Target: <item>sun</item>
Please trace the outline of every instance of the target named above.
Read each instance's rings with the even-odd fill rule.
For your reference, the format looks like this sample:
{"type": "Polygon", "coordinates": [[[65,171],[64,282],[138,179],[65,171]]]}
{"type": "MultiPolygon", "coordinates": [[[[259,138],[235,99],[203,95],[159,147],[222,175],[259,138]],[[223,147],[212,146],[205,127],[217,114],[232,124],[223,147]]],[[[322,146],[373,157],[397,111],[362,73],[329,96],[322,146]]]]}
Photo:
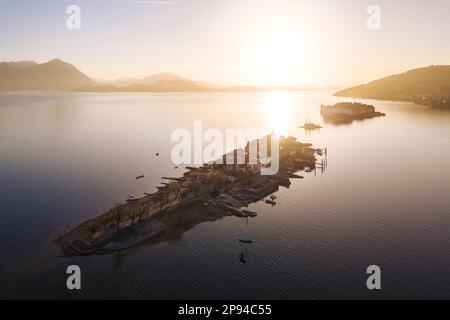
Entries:
{"type": "Polygon", "coordinates": [[[254,46],[253,57],[253,71],[259,83],[270,86],[297,86],[301,80],[306,78],[310,71],[310,63],[305,43],[305,39],[302,35],[287,27],[277,27],[264,32],[258,36],[254,46]]]}

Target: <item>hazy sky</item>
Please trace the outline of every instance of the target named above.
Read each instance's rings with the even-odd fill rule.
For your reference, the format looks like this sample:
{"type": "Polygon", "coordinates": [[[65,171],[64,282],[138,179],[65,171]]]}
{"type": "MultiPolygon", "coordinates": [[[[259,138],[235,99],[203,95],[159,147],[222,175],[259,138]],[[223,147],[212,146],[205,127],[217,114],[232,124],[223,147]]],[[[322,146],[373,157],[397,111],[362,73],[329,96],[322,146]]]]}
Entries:
{"type": "Polygon", "coordinates": [[[340,86],[370,81],[376,78],[416,67],[434,64],[450,64],[450,18],[450,0],[317,0],[313,1],[291,0],[170,0],[166,1],[60,0],[0,0],[0,61],[32,60],[43,62],[57,57],[73,64],[90,76],[96,78],[141,77],[160,72],[171,72],[188,78],[219,84],[237,85],[242,84],[265,85],[340,86]],[[369,15],[365,12],[371,3],[381,7],[381,30],[369,30],[365,24],[369,15]],[[68,30],[66,9],[73,3],[81,8],[81,30],[68,30]]]}

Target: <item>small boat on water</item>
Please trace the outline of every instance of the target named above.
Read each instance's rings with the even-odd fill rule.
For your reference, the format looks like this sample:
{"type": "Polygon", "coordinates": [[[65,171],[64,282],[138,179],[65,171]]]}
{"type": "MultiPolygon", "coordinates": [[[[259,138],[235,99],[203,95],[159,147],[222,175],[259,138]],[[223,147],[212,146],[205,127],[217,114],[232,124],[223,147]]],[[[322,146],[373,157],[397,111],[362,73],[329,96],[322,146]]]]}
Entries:
{"type": "Polygon", "coordinates": [[[238,240],[241,242],[246,243],[250,243],[254,241],[249,237],[244,235],[242,236],[240,236],[238,240]]]}
{"type": "Polygon", "coordinates": [[[146,176],[142,175],[140,175],[136,177],[136,180],[141,179],[142,179],[146,176]]]}
{"type": "Polygon", "coordinates": [[[277,203],[273,200],[271,199],[267,199],[266,198],[265,203],[273,205],[274,205],[277,203]]]}
{"type": "Polygon", "coordinates": [[[137,201],[139,200],[137,199],[133,196],[127,196],[129,197],[125,200],[128,202],[132,202],[137,201]]]}
{"type": "Polygon", "coordinates": [[[278,198],[274,195],[272,195],[269,197],[273,200],[277,199],[278,198]]]}
{"type": "Polygon", "coordinates": [[[246,259],[244,254],[241,250],[241,253],[239,255],[240,262],[244,264],[246,263],[246,259]]]}
{"type": "Polygon", "coordinates": [[[318,124],[312,123],[313,122],[306,121],[303,126],[300,126],[300,128],[302,128],[306,130],[317,130],[322,128],[323,127],[318,124]]]}
{"type": "Polygon", "coordinates": [[[242,215],[245,217],[256,217],[257,215],[257,213],[256,212],[244,209],[244,210],[241,211],[242,215]]]}

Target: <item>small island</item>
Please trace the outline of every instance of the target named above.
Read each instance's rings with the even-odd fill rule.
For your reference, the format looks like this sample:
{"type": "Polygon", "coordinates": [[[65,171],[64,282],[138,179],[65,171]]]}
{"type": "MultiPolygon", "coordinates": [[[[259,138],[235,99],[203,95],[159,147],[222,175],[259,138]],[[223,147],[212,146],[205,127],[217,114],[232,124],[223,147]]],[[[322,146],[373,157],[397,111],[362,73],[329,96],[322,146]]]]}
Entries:
{"type": "MultiPolygon", "coordinates": [[[[188,167],[182,177],[162,177],[168,182],[162,182],[155,193],[147,193],[141,198],[131,197],[102,214],[82,223],[54,241],[61,246],[63,256],[103,254],[125,249],[141,244],[152,244],[179,238],[184,232],[205,221],[214,221],[229,215],[247,218],[255,217],[258,213],[243,209],[251,203],[262,200],[271,195],[265,202],[272,205],[276,205],[276,198],[272,193],[276,192],[280,186],[289,187],[291,178],[304,178],[296,173],[301,170],[312,172],[318,168],[323,171],[326,167],[327,149],[314,149],[310,143],[301,143],[293,137],[276,137],[269,134],[268,139],[279,139],[279,171],[273,175],[261,175],[261,169],[264,165],[259,160],[254,164],[249,161],[249,142],[244,149],[236,149],[230,152],[234,154],[235,164],[211,162],[198,167],[188,167]],[[244,164],[237,164],[238,150],[244,151],[245,159],[244,164]]],[[[227,156],[223,154],[222,161],[227,156]]]]}
{"type": "Polygon", "coordinates": [[[386,114],[376,111],[374,106],[355,102],[342,102],[331,105],[321,105],[321,114],[323,117],[325,122],[335,124],[350,123],[355,120],[360,120],[383,116],[386,114]]]}

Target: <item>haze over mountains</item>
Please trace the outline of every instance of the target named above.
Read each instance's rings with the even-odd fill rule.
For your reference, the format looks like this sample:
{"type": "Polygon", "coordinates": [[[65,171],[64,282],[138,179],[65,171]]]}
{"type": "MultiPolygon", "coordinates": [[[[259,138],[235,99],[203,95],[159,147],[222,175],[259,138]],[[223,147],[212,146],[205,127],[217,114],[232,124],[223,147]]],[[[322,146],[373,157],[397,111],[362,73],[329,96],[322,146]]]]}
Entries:
{"type": "Polygon", "coordinates": [[[8,62],[0,62],[0,90],[72,90],[79,87],[95,85],[95,82],[72,65],[64,62],[58,58],[45,63],[38,64],[32,61],[8,62]]]}
{"type": "Polygon", "coordinates": [[[168,73],[159,73],[142,79],[134,78],[121,78],[113,80],[94,79],[100,85],[93,87],[84,87],[83,90],[90,91],[122,91],[145,92],[178,92],[201,91],[208,91],[221,89],[223,87],[208,84],[187,79],[168,73]]]}
{"type": "Polygon", "coordinates": [[[94,80],[99,83],[109,85],[114,85],[118,87],[125,87],[133,85],[152,85],[160,81],[172,81],[176,80],[186,82],[193,82],[203,86],[210,87],[215,87],[209,84],[200,82],[196,82],[168,73],[159,73],[144,78],[142,79],[126,77],[113,80],[95,79],[94,80]]]}
{"type": "MultiPolygon", "coordinates": [[[[0,62],[0,91],[27,90],[83,91],[88,92],[250,92],[265,91],[277,89],[292,90],[300,90],[300,88],[291,87],[287,88],[266,88],[250,86],[238,86],[230,87],[213,85],[187,79],[168,73],[161,73],[149,76],[142,79],[132,78],[121,78],[113,81],[99,79],[93,80],[74,66],[59,59],[54,59],[45,63],[39,64],[32,61],[6,62],[0,62]]],[[[336,96],[375,99],[409,101],[436,106],[450,106],[450,66],[431,66],[415,69],[399,74],[373,81],[369,83],[345,89],[335,93],[336,96]]]]}
{"type": "Polygon", "coordinates": [[[7,62],[0,62],[0,91],[29,90],[83,91],[92,92],[205,92],[220,91],[224,92],[229,91],[263,91],[269,89],[249,86],[235,87],[229,87],[217,86],[187,79],[168,73],[161,73],[149,76],[143,79],[131,78],[123,78],[111,81],[99,79],[92,79],[72,65],[59,59],[55,59],[41,64],[31,61],[7,62]]]}

